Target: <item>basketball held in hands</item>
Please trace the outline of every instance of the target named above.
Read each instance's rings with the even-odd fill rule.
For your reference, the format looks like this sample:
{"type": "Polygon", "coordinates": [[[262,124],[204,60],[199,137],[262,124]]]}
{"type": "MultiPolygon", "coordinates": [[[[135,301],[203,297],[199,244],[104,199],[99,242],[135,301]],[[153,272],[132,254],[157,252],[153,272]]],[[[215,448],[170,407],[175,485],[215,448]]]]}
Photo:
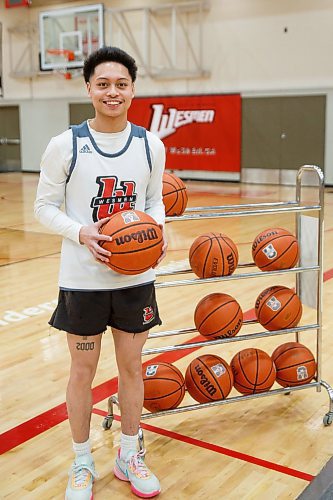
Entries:
{"type": "Polygon", "coordinates": [[[155,220],[149,215],[143,212],[135,210],[129,211],[122,211],[112,215],[108,221],[100,229],[100,233],[112,236],[112,241],[103,241],[99,244],[107,250],[111,252],[107,265],[115,271],[122,274],[131,275],[143,273],[155,265],[162,254],[163,244],[163,234],[161,229],[155,220]]]}

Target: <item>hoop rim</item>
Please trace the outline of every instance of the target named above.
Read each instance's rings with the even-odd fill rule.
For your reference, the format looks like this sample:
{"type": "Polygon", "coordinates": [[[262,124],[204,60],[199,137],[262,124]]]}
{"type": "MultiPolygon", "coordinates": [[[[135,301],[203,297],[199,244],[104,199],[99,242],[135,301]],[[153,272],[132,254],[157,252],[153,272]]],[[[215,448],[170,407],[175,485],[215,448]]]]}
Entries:
{"type": "Polygon", "coordinates": [[[74,61],[75,59],[75,52],[67,49],[47,49],[46,52],[53,55],[58,56],[64,56],[66,57],[68,61],[74,61]]]}

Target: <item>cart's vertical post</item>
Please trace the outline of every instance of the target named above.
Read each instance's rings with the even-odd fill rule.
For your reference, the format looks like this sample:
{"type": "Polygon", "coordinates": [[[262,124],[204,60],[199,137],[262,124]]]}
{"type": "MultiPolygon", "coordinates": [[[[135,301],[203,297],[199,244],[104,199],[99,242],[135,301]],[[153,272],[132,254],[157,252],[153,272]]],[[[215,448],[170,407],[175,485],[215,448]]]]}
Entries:
{"type": "MultiPolygon", "coordinates": [[[[318,328],[317,331],[316,353],[317,367],[317,381],[321,381],[322,349],[322,318],[323,282],[323,246],[324,224],[324,176],[322,171],[318,166],[310,165],[303,165],[298,172],[296,182],[296,201],[299,206],[301,202],[302,180],[303,172],[312,172],[316,174],[318,178],[318,201],[320,208],[318,212],[317,241],[317,264],[319,268],[317,278],[317,309],[316,307],[318,328]]],[[[301,241],[301,226],[300,221],[301,213],[298,212],[296,218],[296,232],[298,241],[301,241]]],[[[301,274],[296,274],[296,291],[299,296],[301,295],[301,274]]],[[[299,342],[299,331],[296,334],[296,341],[299,342]]],[[[321,385],[317,386],[317,391],[320,391],[321,385]]]]}

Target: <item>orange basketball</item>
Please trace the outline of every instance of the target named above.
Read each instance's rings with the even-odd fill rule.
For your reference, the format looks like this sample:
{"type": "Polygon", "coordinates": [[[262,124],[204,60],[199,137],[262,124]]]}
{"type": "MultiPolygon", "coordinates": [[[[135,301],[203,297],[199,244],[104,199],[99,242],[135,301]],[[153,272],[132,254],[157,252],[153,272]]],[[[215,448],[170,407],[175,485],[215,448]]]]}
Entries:
{"type": "Polygon", "coordinates": [[[230,365],[232,369],[234,377],[234,386],[241,394],[252,394],[264,392],[269,390],[275,382],[276,372],[272,359],[267,353],[259,349],[253,348],[247,348],[237,353],[232,359],[230,365]]]}
{"type": "Polygon", "coordinates": [[[161,362],[149,365],[143,367],[144,397],[143,407],[152,413],[176,408],[183,400],[185,393],[185,381],[183,376],[179,369],[170,363],[161,362]]]}
{"type": "Polygon", "coordinates": [[[315,375],[317,366],[313,354],[307,347],[300,343],[296,342],[287,342],[277,347],[272,354],[272,358],[276,368],[276,380],[282,387],[290,387],[298,385],[302,385],[311,382],[315,375]]]}
{"type": "Polygon", "coordinates": [[[185,381],[188,392],[197,402],[202,403],[224,399],[228,396],[233,386],[233,374],[231,369],[227,362],[218,356],[209,354],[200,356],[191,361],[185,373],[185,381]]]}
{"type": "Polygon", "coordinates": [[[260,293],[255,304],[255,312],[259,323],[269,331],[292,328],[298,325],[302,315],[302,304],[296,293],[291,289],[284,286],[274,286],[267,288],[260,293]]]}
{"type": "Polygon", "coordinates": [[[163,173],[163,188],[162,192],[163,198],[163,202],[165,206],[165,212],[167,216],[177,216],[182,215],[186,208],[188,200],[187,190],[185,185],[183,181],[178,177],[174,174],[168,173],[163,173]]]}
{"type": "Polygon", "coordinates": [[[221,337],[225,338],[235,336],[239,331],[243,323],[243,313],[239,304],[232,296],[224,293],[213,293],[206,296],[197,303],[194,314],[194,319],[195,325],[200,334],[206,337],[211,338],[221,337]]]}
{"type": "Polygon", "coordinates": [[[106,234],[112,236],[112,241],[108,242],[104,241],[100,243],[102,247],[108,250],[112,253],[107,264],[110,268],[119,273],[128,275],[139,274],[151,268],[157,261],[162,254],[163,240],[162,230],[154,219],[146,213],[136,210],[122,211],[115,214],[104,224],[100,230],[101,234],[106,234]]]}
{"type": "Polygon", "coordinates": [[[205,278],[231,275],[236,269],[238,262],[238,251],[236,245],[229,237],[222,233],[214,233],[210,233],[202,234],[193,241],[189,251],[189,260],[192,271],[200,278],[205,278]]]}
{"type": "Polygon", "coordinates": [[[255,263],[262,271],[267,271],[291,268],[295,266],[299,258],[299,246],[296,237],[287,230],[280,228],[269,228],[257,235],[252,244],[252,256],[255,263]]]}

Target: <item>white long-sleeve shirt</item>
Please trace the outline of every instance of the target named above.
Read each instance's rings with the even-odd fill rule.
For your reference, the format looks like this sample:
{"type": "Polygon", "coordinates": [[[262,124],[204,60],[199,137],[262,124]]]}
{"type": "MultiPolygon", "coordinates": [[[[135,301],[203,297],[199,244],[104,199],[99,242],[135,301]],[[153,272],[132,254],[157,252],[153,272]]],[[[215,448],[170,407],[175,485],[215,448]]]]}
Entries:
{"type": "Polygon", "coordinates": [[[83,123],[51,139],[42,158],[40,176],[35,203],[35,216],[44,225],[54,232],[63,236],[59,277],[59,288],[71,290],[110,290],[133,286],[153,281],[156,277],[153,269],[137,275],[122,275],[95,261],[88,248],[79,243],[79,234],[81,227],[123,210],[136,209],[148,213],[160,224],[164,224],[165,212],[162,196],[162,179],[165,163],[165,149],[161,140],[149,132],[128,122],[125,129],[118,133],[102,133],[94,131],[87,122],[83,123]]]}

